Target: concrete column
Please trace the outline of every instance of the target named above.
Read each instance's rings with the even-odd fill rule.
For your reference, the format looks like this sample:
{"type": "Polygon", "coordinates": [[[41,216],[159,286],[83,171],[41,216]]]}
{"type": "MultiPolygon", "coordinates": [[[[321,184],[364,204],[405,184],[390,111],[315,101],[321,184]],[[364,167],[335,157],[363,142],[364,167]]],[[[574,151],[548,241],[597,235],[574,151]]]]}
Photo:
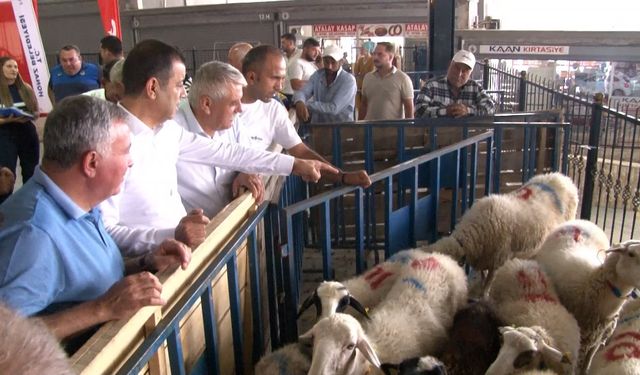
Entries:
{"type": "Polygon", "coordinates": [[[446,70],[453,55],[454,42],[455,0],[432,0],[429,9],[430,13],[429,22],[429,70],[442,71],[446,70]]]}

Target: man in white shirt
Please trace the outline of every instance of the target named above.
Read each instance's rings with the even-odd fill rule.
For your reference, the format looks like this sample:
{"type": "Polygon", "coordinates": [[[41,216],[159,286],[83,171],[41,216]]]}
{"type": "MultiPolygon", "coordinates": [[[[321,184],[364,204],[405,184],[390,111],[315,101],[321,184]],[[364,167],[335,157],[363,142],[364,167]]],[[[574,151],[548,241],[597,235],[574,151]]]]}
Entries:
{"type": "Polygon", "coordinates": [[[375,70],[365,75],[362,87],[361,105],[358,115],[358,120],[376,120],[409,119],[413,118],[413,86],[409,76],[392,65],[395,53],[395,46],[389,42],[379,42],[373,52],[373,62],[375,70]]]}
{"type": "MultiPolygon", "coordinates": [[[[281,89],[285,70],[285,62],[278,49],[272,46],[263,45],[253,48],[245,57],[243,64],[244,78],[229,67],[225,67],[216,62],[204,64],[198,71],[196,78],[202,77],[201,85],[196,92],[192,91],[189,96],[191,106],[187,107],[182,106],[176,119],[183,127],[202,136],[212,133],[223,142],[236,142],[261,150],[265,150],[274,143],[280,144],[290,155],[325,161],[322,157],[312,150],[302,142],[289,118],[285,109],[273,98],[273,94],[281,89]],[[231,125],[227,122],[222,124],[209,121],[202,108],[202,98],[214,96],[226,88],[227,92],[213,109],[212,113],[218,112],[225,122],[233,118],[233,112],[240,113],[233,121],[233,126],[227,130],[221,130],[231,125]],[[231,112],[231,99],[239,98],[236,91],[246,83],[241,95],[241,110],[234,104],[231,112]],[[215,75],[206,71],[215,69],[217,64],[219,72],[215,75]],[[227,79],[214,80],[223,75],[228,75],[227,79]]],[[[257,197],[261,195],[261,179],[254,175],[239,174],[228,169],[220,168],[207,168],[191,163],[179,163],[179,190],[186,207],[202,207],[208,215],[213,216],[223,208],[240,186],[247,186],[257,197]]],[[[342,172],[338,175],[322,173],[328,180],[352,185],[369,186],[371,182],[365,170],[351,172],[342,172]]]]}
{"type": "Polygon", "coordinates": [[[283,92],[289,92],[293,93],[303,87],[311,76],[317,69],[315,62],[320,52],[320,44],[315,38],[307,38],[303,44],[302,54],[299,57],[291,59],[287,66],[287,73],[283,92]]]}
{"type": "Polygon", "coordinates": [[[129,123],[132,141],[131,154],[133,165],[127,175],[120,193],[101,205],[107,229],[125,255],[138,255],[147,252],[165,239],[174,237],[192,247],[199,245],[205,239],[205,227],[208,221],[201,210],[194,210],[187,215],[177,190],[177,161],[183,160],[241,170],[251,173],[257,172],[284,175],[295,173],[307,180],[319,180],[321,171],[339,173],[335,169],[324,163],[313,160],[304,160],[281,154],[261,152],[248,148],[207,139],[186,131],[171,119],[175,114],[180,99],[185,96],[183,81],[186,70],[183,57],[175,48],[156,40],[146,40],[135,46],[128,56],[123,69],[124,96],[120,104],[131,116],[129,123]]]}

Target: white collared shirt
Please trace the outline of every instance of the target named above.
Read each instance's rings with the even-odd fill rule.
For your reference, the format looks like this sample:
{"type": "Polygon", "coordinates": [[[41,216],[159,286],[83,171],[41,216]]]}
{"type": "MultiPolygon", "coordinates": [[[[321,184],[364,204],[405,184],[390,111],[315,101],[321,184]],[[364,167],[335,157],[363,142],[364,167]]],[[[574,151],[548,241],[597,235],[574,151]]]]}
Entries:
{"type": "MultiPolygon", "coordinates": [[[[266,103],[258,101],[248,104],[242,104],[242,113],[235,117],[232,128],[222,131],[217,131],[213,138],[226,143],[238,143],[261,151],[266,150],[275,142],[280,144],[283,148],[288,149],[302,142],[289,118],[285,109],[280,103],[273,99],[266,103]]],[[[184,206],[189,210],[196,208],[202,208],[208,217],[213,217],[232,200],[231,186],[236,174],[235,169],[226,169],[218,166],[204,165],[183,160],[178,160],[178,187],[184,206]]],[[[188,104],[181,105],[175,119],[183,128],[202,137],[210,138],[202,129],[188,104]]],[[[267,161],[255,161],[260,164],[267,161]]]]}
{"type": "Polygon", "coordinates": [[[252,149],[208,139],[186,131],[173,120],[168,120],[153,130],[132,114],[128,123],[131,133],[131,157],[134,165],[128,171],[120,193],[101,204],[105,225],[125,256],[138,255],[152,250],[165,239],[174,237],[176,227],[186,212],[178,192],[177,183],[177,160],[205,165],[217,165],[250,173],[267,173],[281,175],[288,175],[292,172],[294,157],[281,154],[258,152],[252,149]]]}

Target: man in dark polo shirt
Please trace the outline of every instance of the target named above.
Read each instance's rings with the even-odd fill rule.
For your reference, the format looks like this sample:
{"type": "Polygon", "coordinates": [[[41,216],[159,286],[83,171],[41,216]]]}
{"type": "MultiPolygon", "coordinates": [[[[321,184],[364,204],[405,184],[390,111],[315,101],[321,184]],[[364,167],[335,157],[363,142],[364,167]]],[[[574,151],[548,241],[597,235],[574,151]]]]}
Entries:
{"type": "Polygon", "coordinates": [[[100,87],[100,69],[95,64],[83,63],[79,47],[73,45],[65,45],[59,52],[59,64],[52,68],[50,73],[49,90],[49,95],[52,103],[59,101],[68,96],[81,94],[88,91],[96,89],[100,87]]]}

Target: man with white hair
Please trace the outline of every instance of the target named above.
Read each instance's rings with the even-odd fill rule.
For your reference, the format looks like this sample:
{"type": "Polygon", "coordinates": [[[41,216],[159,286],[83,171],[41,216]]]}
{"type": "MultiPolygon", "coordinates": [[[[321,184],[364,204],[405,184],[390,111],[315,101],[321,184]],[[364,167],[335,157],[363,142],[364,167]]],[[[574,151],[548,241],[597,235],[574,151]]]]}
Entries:
{"type": "MultiPolygon", "coordinates": [[[[229,65],[221,62],[212,62],[204,64],[198,70],[192,91],[189,95],[189,105],[183,104],[174,119],[186,129],[203,137],[216,138],[223,142],[238,143],[262,150],[266,150],[274,143],[282,145],[291,156],[325,161],[325,160],[302,142],[282,105],[273,98],[273,94],[281,89],[286,65],[280,51],[272,46],[263,45],[253,49],[246,55],[244,63],[244,75],[229,65]],[[211,105],[207,105],[206,98],[211,98],[211,105]]],[[[256,175],[240,173],[227,169],[200,165],[188,162],[178,162],[178,184],[179,192],[187,209],[202,208],[207,216],[211,217],[218,213],[239,191],[240,186],[247,187],[260,202],[264,191],[261,178],[256,175]]],[[[370,181],[365,171],[325,175],[329,180],[349,184],[368,186],[370,181]]]]}
{"type": "MultiPolygon", "coordinates": [[[[130,51],[123,67],[124,96],[118,104],[131,115],[127,124],[132,132],[131,152],[133,164],[126,176],[121,192],[100,205],[106,228],[125,255],[142,255],[167,238],[174,238],[194,248],[204,241],[206,234],[205,227],[209,221],[200,210],[186,211],[178,193],[177,162],[181,160],[242,170],[246,172],[282,175],[296,174],[307,180],[319,180],[322,171],[339,172],[327,164],[318,161],[297,159],[287,155],[266,152],[204,138],[186,131],[172,120],[185,93],[183,82],[186,70],[183,57],[177,49],[158,40],[147,40],[139,43],[130,51]]],[[[209,98],[198,99],[211,102],[209,98]]]]}
{"type": "Polygon", "coordinates": [[[492,115],[495,110],[495,103],[479,84],[470,77],[476,62],[475,57],[470,51],[460,50],[454,55],[448,69],[446,76],[427,82],[420,92],[416,99],[415,108],[415,117],[459,117],[479,115],[492,115]]]}
{"type": "Polygon", "coordinates": [[[326,123],[350,122],[354,120],[354,111],[356,90],[356,82],[354,77],[342,69],[339,62],[343,54],[342,50],[337,45],[330,45],[322,51],[323,68],[315,72],[301,90],[295,92],[293,99],[298,119],[303,122],[326,123]]]}

